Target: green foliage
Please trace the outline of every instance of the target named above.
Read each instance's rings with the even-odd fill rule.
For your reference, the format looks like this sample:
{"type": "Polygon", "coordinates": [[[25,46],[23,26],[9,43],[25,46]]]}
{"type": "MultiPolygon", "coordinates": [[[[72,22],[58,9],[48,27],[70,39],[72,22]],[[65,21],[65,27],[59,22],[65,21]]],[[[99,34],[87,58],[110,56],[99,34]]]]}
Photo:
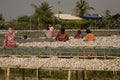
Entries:
{"type": "Polygon", "coordinates": [[[51,23],[53,20],[53,13],[51,9],[53,7],[49,6],[49,4],[45,2],[43,2],[38,6],[34,4],[31,5],[35,8],[35,11],[33,15],[33,17],[37,19],[39,23],[42,23],[43,25],[51,23]]]}
{"type": "Polygon", "coordinates": [[[75,10],[77,15],[79,16],[83,16],[85,13],[89,13],[89,10],[92,10],[90,9],[94,10],[94,8],[89,6],[88,2],[85,1],[87,0],[79,0],[81,1],[77,1],[76,4],[75,10]]]}
{"type": "MultiPolygon", "coordinates": [[[[94,29],[119,29],[120,25],[119,26],[120,20],[118,19],[119,20],[109,19],[104,19],[99,21],[93,20],[85,20],[81,21],[71,20],[55,20],[58,22],[54,24],[57,24],[55,25],[60,24],[62,26],[63,26],[67,29],[85,29],[89,28],[94,29]]],[[[59,29],[59,27],[55,28],[58,29],[59,29]]]]}
{"type": "Polygon", "coordinates": [[[4,23],[3,24],[4,20],[3,15],[1,13],[0,15],[0,29],[3,29],[4,23]]]}
{"type": "Polygon", "coordinates": [[[30,22],[30,17],[28,16],[20,16],[22,17],[18,17],[17,21],[18,19],[18,22],[30,22]]]}
{"type": "MultiPolygon", "coordinates": [[[[66,29],[81,29],[79,28],[84,29],[88,28],[95,29],[120,29],[120,24],[119,26],[120,20],[119,18],[115,20],[114,19],[106,20],[106,19],[98,21],[92,20],[81,21],[71,20],[73,21],[69,20],[58,20],[56,19],[53,24],[54,24],[54,28],[57,29],[58,29],[62,26],[66,27],[66,29]]],[[[30,30],[28,29],[37,30],[38,28],[38,23],[36,19],[31,19],[31,22],[29,19],[21,20],[23,19],[18,19],[18,21],[15,20],[9,23],[15,31],[16,29],[19,30],[30,30]]],[[[7,29],[9,25],[7,23],[5,24],[1,22],[0,27],[0,29],[7,29]]],[[[48,27],[48,25],[50,22],[47,24],[47,23],[45,24],[41,27],[39,28],[46,29],[44,28],[48,27]]]]}
{"type": "Polygon", "coordinates": [[[116,13],[118,14],[112,15],[112,18],[116,20],[117,19],[118,20],[119,19],[120,21],[120,14],[116,13]]]}
{"type": "Polygon", "coordinates": [[[1,15],[0,13],[0,21],[4,20],[2,13],[1,15]]]}
{"type": "Polygon", "coordinates": [[[111,14],[110,10],[106,10],[105,13],[106,19],[109,19],[111,17],[110,12],[111,14]]]}
{"type": "Polygon", "coordinates": [[[85,22],[82,21],[80,21],[78,20],[79,21],[74,20],[70,21],[69,19],[68,21],[62,20],[61,23],[61,25],[66,27],[66,29],[77,29],[81,27],[80,25],[85,22]]]}
{"type": "Polygon", "coordinates": [[[31,19],[29,16],[20,16],[22,17],[18,17],[18,19],[14,22],[13,27],[14,25],[14,29],[16,29],[25,30],[30,29],[31,19]]]}
{"type": "MultiPolygon", "coordinates": [[[[35,13],[34,15],[30,16],[21,16],[16,19],[17,20],[12,20],[8,23],[4,22],[5,21],[0,21],[0,29],[7,29],[9,27],[9,23],[11,25],[14,30],[27,30],[32,29],[30,30],[44,29],[49,26],[47,25],[49,24],[53,24],[55,29],[59,29],[62,26],[66,27],[66,29],[81,29],[79,28],[84,29],[88,28],[95,29],[120,29],[120,24],[119,26],[120,20],[120,15],[118,14],[112,15],[111,17],[107,18],[104,19],[99,21],[93,20],[81,20],[83,21],[77,20],[61,20],[55,17],[54,18],[52,14],[51,17],[49,14],[47,17],[47,14],[43,15],[43,17],[39,15],[38,14],[39,17],[36,16],[38,15],[35,15],[36,14],[38,13],[35,13]],[[41,24],[41,26],[38,25],[41,24]]],[[[45,8],[48,9],[50,8],[45,8]]],[[[39,8],[38,6],[37,8],[39,8]]],[[[43,9],[44,11],[44,8],[43,9]]]]}
{"type": "MultiPolygon", "coordinates": [[[[7,29],[9,25],[7,24],[10,24],[11,25],[13,29],[25,30],[34,29],[32,30],[44,29],[49,26],[47,25],[49,24],[53,24],[55,27],[55,29],[59,29],[61,26],[65,26],[67,30],[68,29],[80,29],[78,28],[84,29],[88,28],[88,27],[92,29],[120,29],[120,24],[119,26],[120,20],[120,14],[110,15],[110,10],[106,10],[105,15],[106,13],[106,18],[102,20],[98,21],[92,20],[85,20],[81,21],[73,20],[61,20],[53,16],[53,13],[51,8],[52,8],[47,2],[43,2],[41,3],[37,6],[38,5],[32,4],[32,5],[35,10],[33,15],[31,16],[21,16],[16,19],[17,20],[12,20],[9,22],[8,23],[4,22],[4,19],[2,14],[0,14],[0,29],[7,29]]],[[[85,1],[87,0],[80,0],[76,2],[76,8],[75,6],[76,14],[76,15],[81,16],[83,16],[83,14],[88,13],[89,13],[89,10],[94,10],[94,8],[89,6],[88,2],[85,1]]]]}

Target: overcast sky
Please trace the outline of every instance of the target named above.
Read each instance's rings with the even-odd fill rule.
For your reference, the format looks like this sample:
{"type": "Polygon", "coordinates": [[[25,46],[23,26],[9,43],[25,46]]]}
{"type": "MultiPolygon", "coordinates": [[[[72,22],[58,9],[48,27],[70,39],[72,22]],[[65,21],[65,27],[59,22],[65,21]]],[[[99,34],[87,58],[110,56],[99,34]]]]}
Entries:
{"type": "MultiPolygon", "coordinates": [[[[30,5],[33,4],[39,5],[40,3],[45,1],[48,2],[49,5],[52,6],[53,11],[56,12],[58,11],[58,1],[61,1],[60,7],[60,11],[64,12],[62,13],[67,13],[71,14],[72,12],[72,10],[75,6],[75,2],[80,0],[0,0],[0,13],[2,13],[4,18],[6,19],[10,19],[17,18],[19,16],[28,15],[32,15],[34,11],[34,8],[30,5]]],[[[106,11],[104,10],[109,10],[113,13],[120,13],[120,0],[86,0],[89,4],[90,6],[95,8],[95,11],[92,11],[92,13],[97,13],[102,14],[106,11]]]]}

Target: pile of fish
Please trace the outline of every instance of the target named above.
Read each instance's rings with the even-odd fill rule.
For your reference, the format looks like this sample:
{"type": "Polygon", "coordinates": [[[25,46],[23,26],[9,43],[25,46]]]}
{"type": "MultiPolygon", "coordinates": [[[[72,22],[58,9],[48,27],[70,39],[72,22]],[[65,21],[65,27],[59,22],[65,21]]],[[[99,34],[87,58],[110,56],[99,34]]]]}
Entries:
{"type": "Polygon", "coordinates": [[[17,42],[18,46],[23,47],[40,47],[40,48],[48,46],[47,47],[55,48],[60,47],[72,48],[81,47],[87,46],[92,47],[99,47],[104,48],[109,47],[120,48],[120,36],[114,35],[110,36],[104,37],[106,36],[102,37],[104,36],[100,37],[96,37],[96,40],[95,41],[85,42],[83,41],[84,39],[85,38],[81,39],[75,39],[72,37],[69,38],[71,39],[65,42],[55,41],[51,42],[47,41],[41,42],[35,42],[37,41],[22,43],[18,43],[17,42]]]}
{"type": "Polygon", "coordinates": [[[12,67],[27,68],[52,68],[67,69],[71,69],[76,70],[74,69],[79,69],[84,70],[82,69],[91,70],[96,70],[100,71],[98,70],[103,71],[101,70],[108,71],[120,71],[120,58],[112,59],[95,59],[97,58],[91,59],[80,59],[76,57],[74,58],[68,58],[70,59],[64,58],[59,58],[56,56],[52,56],[49,58],[41,58],[34,56],[29,57],[25,58],[21,57],[17,57],[12,55],[8,57],[0,57],[0,67],[4,68],[5,67],[12,67]]]}

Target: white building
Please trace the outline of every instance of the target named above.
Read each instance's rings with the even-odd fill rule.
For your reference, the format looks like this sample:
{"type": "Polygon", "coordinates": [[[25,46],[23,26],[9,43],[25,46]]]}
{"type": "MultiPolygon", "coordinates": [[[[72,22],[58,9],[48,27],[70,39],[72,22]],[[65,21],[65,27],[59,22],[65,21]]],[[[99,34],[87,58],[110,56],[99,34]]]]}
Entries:
{"type": "Polygon", "coordinates": [[[82,18],[69,14],[54,14],[55,17],[65,20],[84,20],[82,18]]]}

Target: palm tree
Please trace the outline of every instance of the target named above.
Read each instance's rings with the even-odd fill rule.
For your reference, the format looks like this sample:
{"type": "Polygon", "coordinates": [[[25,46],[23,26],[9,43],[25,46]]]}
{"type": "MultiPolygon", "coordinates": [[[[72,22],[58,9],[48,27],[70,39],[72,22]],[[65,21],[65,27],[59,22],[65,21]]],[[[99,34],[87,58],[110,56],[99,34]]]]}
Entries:
{"type": "Polygon", "coordinates": [[[39,23],[46,24],[50,22],[51,22],[53,14],[51,7],[52,9],[51,5],[50,7],[48,3],[44,2],[43,2],[38,6],[34,4],[31,5],[35,8],[35,11],[33,15],[34,19],[35,17],[38,22],[39,20],[39,23]]]}
{"type": "Polygon", "coordinates": [[[76,4],[75,10],[77,15],[80,17],[84,15],[85,13],[89,13],[89,10],[92,10],[90,9],[94,10],[94,8],[89,6],[88,2],[85,1],[87,0],[79,0],[81,1],[77,1],[76,4]]]}
{"type": "Polygon", "coordinates": [[[106,10],[105,13],[106,19],[110,18],[111,17],[110,13],[111,15],[111,11],[110,10],[106,10]]]}

